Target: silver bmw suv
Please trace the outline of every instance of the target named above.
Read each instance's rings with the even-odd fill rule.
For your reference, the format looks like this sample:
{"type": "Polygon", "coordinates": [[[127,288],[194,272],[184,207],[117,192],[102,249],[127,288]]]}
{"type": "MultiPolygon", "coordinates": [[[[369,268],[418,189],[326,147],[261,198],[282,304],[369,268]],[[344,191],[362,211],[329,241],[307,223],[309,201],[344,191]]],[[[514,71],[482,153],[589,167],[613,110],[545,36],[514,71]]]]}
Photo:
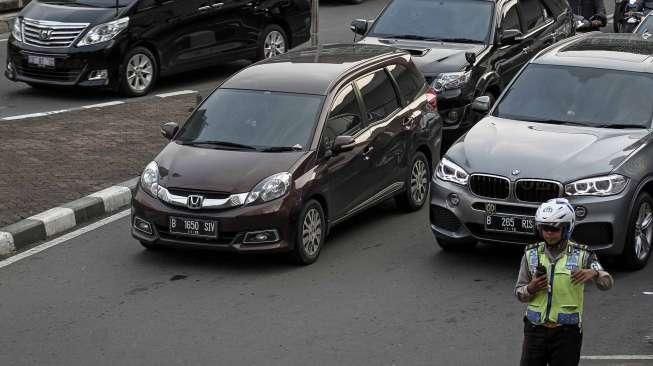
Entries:
{"type": "Polygon", "coordinates": [[[653,91],[653,43],[637,35],[591,33],[563,41],[541,52],[524,67],[491,109],[486,97],[476,98],[474,110],[490,113],[449,149],[439,163],[433,176],[430,212],[431,227],[440,246],[446,250],[473,246],[479,241],[526,244],[537,240],[533,218],[539,204],[551,198],[566,197],[574,205],[577,221],[573,239],[605,254],[618,256],[629,268],[643,268],[650,257],[653,235],[653,146],[652,141],[653,91]]]}

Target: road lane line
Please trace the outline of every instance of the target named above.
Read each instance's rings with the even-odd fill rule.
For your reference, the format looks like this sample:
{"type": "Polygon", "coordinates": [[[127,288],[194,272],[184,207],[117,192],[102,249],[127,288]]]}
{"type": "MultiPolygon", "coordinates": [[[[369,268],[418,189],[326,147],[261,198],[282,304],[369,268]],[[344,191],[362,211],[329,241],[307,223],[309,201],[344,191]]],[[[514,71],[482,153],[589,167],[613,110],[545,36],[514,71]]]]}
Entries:
{"type": "Polygon", "coordinates": [[[69,112],[71,110],[65,109],[67,110],[61,110],[45,112],[36,113],[20,115],[7,117],[2,118],[2,120],[7,121],[17,120],[30,118],[41,117],[57,114],[69,112]]]}
{"type": "Polygon", "coordinates": [[[106,107],[111,106],[120,105],[126,103],[123,101],[110,101],[112,102],[101,103],[92,105],[82,106],[81,108],[87,109],[98,108],[106,107]]]}
{"type": "Polygon", "coordinates": [[[69,233],[51,241],[45,243],[6,259],[0,262],[0,269],[1,269],[19,261],[58,245],[101,227],[130,215],[131,210],[128,209],[94,223],[69,233]]]}
{"type": "Polygon", "coordinates": [[[645,295],[653,295],[653,292],[647,291],[643,292],[641,292],[645,295]]]}
{"type": "Polygon", "coordinates": [[[653,360],[653,355],[606,355],[602,356],[581,356],[581,359],[586,360],[653,360]]]}
{"type": "Polygon", "coordinates": [[[184,90],[180,91],[173,92],[167,93],[159,94],[155,95],[160,98],[164,98],[182,95],[191,94],[197,93],[197,91],[191,90],[184,90]]]}

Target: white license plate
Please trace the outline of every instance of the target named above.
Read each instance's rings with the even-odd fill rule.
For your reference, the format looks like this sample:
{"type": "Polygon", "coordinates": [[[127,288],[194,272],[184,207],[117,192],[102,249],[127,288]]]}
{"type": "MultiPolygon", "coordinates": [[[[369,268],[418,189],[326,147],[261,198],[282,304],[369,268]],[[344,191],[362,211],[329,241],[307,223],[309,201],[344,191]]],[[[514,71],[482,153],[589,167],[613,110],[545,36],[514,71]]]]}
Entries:
{"type": "Polygon", "coordinates": [[[508,232],[522,234],[535,234],[534,218],[532,217],[515,216],[495,214],[495,215],[486,215],[485,229],[488,231],[503,232],[508,232]]]}
{"type": "Polygon", "coordinates": [[[215,221],[188,218],[174,217],[169,217],[169,228],[171,233],[197,237],[212,238],[217,238],[218,234],[217,222],[215,221]]]}
{"type": "Polygon", "coordinates": [[[40,56],[29,55],[28,58],[28,63],[36,66],[43,67],[54,67],[55,65],[55,59],[54,57],[50,57],[40,56]]]}

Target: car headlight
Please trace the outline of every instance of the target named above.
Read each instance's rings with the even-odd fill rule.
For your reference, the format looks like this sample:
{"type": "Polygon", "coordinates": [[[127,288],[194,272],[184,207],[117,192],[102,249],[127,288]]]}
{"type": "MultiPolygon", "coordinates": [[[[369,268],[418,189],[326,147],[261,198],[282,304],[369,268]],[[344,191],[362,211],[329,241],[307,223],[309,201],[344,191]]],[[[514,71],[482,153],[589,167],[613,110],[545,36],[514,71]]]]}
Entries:
{"type": "Polygon", "coordinates": [[[122,31],[128,27],[129,23],[129,17],[125,17],[120,19],[93,27],[89,32],[85,34],[83,38],[78,42],[77,46],[83,46],[92,45],[108,41],[112,39],[116,36],[122,31]]]}
{"type": "Polygon", "coordinates": [[[12,35],[15,40],[22,42],[23,38],[22,37],[22,21],[20,18],[16,18],[13,23],[12,30],[12,35]]]}
{"type": "Polygon", "coordinates": [[[436,168],[435,174],[439,179],[455,183],[462,185],[467,185],[469,177],[469,174],[462,168],[456,164],[446,158],[442,158],[438,164],[436,168]]]}
{"type": "Polygon", "coordinates": [[[149,194],[156,198],[158,196],[159,184],[159,171],[157,162],[152,161],[147,165],[142,174],[141,179],[141,187],[149,194]]]}
{"type": "Polygon", "coordinates": [[[570,183],[565,186],[565,191],[568,196],[606,196],[619,194],[625,189],[628,183],[628,178],[618,174],[613,174],[613,175],[583,179],[570,183]]]}
{"type": "Polygon", "coordinates": [[[459,89],[463,87],[469,80],[471,72],[469,70],[464,72],[458,72],[442,73],[437,76],[433,81],[431,85],[438,93],[445,90],[459,89]]]}
{"type": "Polygon", "coordinates": [[[292,177],[290,173],[282,172],[271,176],[261,181],[248,195],[245,201],[246,205],[250,204],[267,202],[284,196],[290,189],[292,182],[292,177]]]}

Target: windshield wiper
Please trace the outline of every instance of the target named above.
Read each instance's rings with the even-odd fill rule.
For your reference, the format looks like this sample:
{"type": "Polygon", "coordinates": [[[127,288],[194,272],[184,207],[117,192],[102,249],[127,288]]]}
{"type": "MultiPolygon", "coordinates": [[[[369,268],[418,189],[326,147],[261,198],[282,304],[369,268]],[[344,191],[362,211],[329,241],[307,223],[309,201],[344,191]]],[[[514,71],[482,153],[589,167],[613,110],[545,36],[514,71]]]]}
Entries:
{"type": "Polygon", "coordinates": [[[602,125],[598,125],[594,127],[620,129],[631,129],[629,128],[636,129],[647,129],[648,127],[642,125],[636,124],[604,124],[602,125]]]}
{"type": "Polygon", "coordinates": [[[579,122],[550,119],[524,118],[524,120],[526,120],[532,122],[550,124],[563,125],[580,126],[589,127],[593,127],[591,123],[587,123],[579,122]]]}
{"type": "Polygon", "coordinates": [[[259,151],[266,152],[287,152],[296,151],[300,151],[304,148],[300,145],[296,145],[292,146],[288,146],[270,147],[264,148],[259,151]]]}
{"type": "Polygon", "coordinates": [[[180,141],[184,145],[196,146],[199,145],[208,145],[217,147],[221,147],[234,148],[248,150],[258,150],[256,147],[232,142],[222,141],[212,140],[214,141],[180,141]]]}
{"type": "Polygon", "coordinates": [[[483,44],[484,42],[479,40],[466,38],[427,38],[424,40],[431,41],[449,42],[458,43],[468,43],[483,44]]]}
{"type": "Polygon", "coordinates": [[[402,39],[417,40],[426,40],[430,39],[428,37],[410,34],[400,35],[388,34],[384,34],[382,35],[378,35],[382,38],[402,39]]]}

